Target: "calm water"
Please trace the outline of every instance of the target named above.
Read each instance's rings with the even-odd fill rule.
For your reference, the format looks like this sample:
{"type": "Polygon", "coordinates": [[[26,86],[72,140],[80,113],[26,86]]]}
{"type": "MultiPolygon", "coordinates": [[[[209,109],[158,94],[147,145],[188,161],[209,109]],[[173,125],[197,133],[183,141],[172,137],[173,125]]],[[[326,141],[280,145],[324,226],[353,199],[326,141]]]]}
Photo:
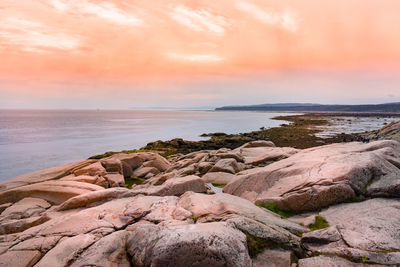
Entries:
{"type": "Polygon", "coordinates": [[[139,111],[135,110],[123,111],[54,111],[0,110],[0,181],[2,181],[27,173],[62,164],[87,158],[93,155],[103,153],[107,151],[118,151],[126,149],[135,149],[145,146],[148,142],[158,140],[167,140],[177,137],[192,140],[200,140],[199,135],[203,133],[216,132],[235,133],[252,131],[264,127],[276,127],[284,122],[269,119],[279,113],[212,111],[139,111]]]}

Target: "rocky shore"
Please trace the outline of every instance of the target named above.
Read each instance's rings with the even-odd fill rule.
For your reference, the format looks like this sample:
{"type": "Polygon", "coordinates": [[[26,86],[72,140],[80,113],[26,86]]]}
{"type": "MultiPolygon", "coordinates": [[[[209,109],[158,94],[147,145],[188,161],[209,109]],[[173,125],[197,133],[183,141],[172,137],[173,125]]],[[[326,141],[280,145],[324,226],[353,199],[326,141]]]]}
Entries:
{"type": "Polygon", "coordinates": [[[111,153],[25,175],[0,183],[0,266],[255,266],[399,266],[400,261],[400,142],[386,136],[399,136],[400,124],[392,124],[375,133],[367,133],[374,139],[392,139],[369,142],[341,142],[342,136],[324,140],[312,139],[309,134],[318,131],[310,126],[326,122],[316,120],[311,122],[297,117],[289,127],[289,131],[263,129],[249,134],[231,135],[218,134],[211,137],[216,147],[210,147],[208,141],[192,142],[176,140],[151,143],[143,151],[124,153],[111,153]],[[297,145],[284,145],[295,142],[296,138],[289,136],[300,129],[297,145]]]}

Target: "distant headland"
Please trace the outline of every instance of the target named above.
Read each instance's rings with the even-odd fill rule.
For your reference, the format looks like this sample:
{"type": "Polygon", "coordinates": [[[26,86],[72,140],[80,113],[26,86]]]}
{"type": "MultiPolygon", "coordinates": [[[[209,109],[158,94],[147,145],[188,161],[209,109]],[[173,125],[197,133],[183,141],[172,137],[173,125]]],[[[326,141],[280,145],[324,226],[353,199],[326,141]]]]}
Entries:
{"type": "Polygon", "coordinates": [[[269,104],[234,106],[226,106],[214,109],[217,110],[226,110],[249,111],[263,111],[286,112],[372,112],[377,113],[381,112],[390,113],[400,113],[400,102],[393,102],[395,103],[373,104],[347,105],[339,105],[341,104],[328,105],[308,103],[287,103],[269,104]]]}

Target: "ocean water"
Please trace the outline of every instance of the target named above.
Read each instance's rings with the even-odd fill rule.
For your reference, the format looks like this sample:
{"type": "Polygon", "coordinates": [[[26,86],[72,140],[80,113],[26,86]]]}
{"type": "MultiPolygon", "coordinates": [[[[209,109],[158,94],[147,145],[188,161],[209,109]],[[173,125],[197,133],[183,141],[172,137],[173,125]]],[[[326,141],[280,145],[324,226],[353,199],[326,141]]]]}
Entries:
{"type": "Polygon", "coordinates": [[[276,127],[285,122],[270,119],[281,113],[249,112],[221,111],[154,111],[130,110],[120,111],[100,110],[96,111],[58,110],[0,110],[0,182],[23,174],[66,163],[84,159],[96,154],[100,154],[109,151],[119,151],[127,149],[137,149],[144,146],[149,142],[159,140],[167,140],[178,137],[190,140],[201,140],[200,134],[205,133],[217,132],[234,133],[247,132],[264,127],[276,127]]]}

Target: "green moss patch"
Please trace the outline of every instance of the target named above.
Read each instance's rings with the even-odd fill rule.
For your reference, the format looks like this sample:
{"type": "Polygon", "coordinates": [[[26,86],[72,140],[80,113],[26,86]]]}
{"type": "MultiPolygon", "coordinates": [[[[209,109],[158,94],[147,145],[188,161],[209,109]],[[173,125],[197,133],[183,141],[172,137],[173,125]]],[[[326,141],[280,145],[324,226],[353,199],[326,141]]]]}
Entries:
{"type": "Polygon", "coordinates": [[[343,202],[347,203],[356,203],[364,201],[358,196],[354,196],[353,198],[348,199],[343,202]]]}
{"type": "Polygon", "coordinates": [[[374,177],[370,179],[365,187],[366,190],[370,185],[371,187],[372,183],[374,183],[376,179],[375,177],[374,177]]]}
{"type": "Polygon", "coordinates": [[[241,231],[246,235],[248,249],[250,257],[254,257],[258,254],[262,252],[267,248],[273,249],[280,248],[286,248],[283,244],[279,244],[273,241],[261,238],[253,235],[245,231],[241,231]]]}
{"type": "Polygon", "coordinates": [[[320,216],[316,216],[315,218],[315,222],[309,226],[311,232],[312,231],[323,229],[329,227],[329,224],[324,217],[320,216]]]}
{"type": "Polygon", "coordinates": [[[213,186],[219,188],[223,188],[227,185],[225,184],[220,184],[212,183],[213,186]]]}
{"type": "Polygon", "coordinates": [[[133,185],[139,185],[143,183],[146,179],[137,177],[132,177],[128,178],[125,178],[125,182],[124,187],[131,189],[133,185]]]}
{"type": "Polygon", "coordinates": [[[291,212],[281,210],[278,208],[278,204],[275,202],[271,203],[259,204],[255,204],[260,207],[262,207],[271,211],[278,214],[279,215],[283,218],[288,218],[296,214],[291,212]]]}
{"type": "Polygon", "coordinates": [[[206,213],[208,214],[204,214],[199,216],[192,216],[192,220],[193,219],[195,223],[200,219],[206,217],[212,213],[206,213]]]}

